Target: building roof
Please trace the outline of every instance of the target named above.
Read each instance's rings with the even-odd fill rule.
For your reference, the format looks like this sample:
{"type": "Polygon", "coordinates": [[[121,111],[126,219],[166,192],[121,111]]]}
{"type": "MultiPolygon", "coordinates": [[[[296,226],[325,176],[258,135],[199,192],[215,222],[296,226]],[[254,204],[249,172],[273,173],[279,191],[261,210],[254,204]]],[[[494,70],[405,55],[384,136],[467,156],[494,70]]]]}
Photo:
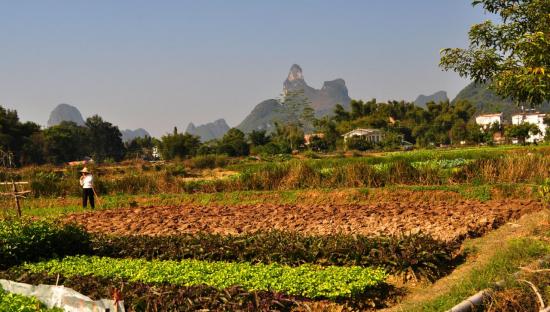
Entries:
{"type": "Polygon", "coordinates": [[[502,113],[493,113],[489,114],[483,114],[476,116],[476,118],[481,117],[500,117],[504,114],[502,113]]]}
{"type": "Polygon", "coordinates": [[[513,114],[512,117],[521,116],[541,116],[543,117],[547,115],[545,113],[535,112],[527,112],[525,113],[521,113],[513,114]]]}
{"type": "Polygon", "coordinates": [[[377,134],[383,131],[379,129],[377,129],[358,128],[348,132],[343,135],[344,137],[357,134],[362,135],[377,134]]]}

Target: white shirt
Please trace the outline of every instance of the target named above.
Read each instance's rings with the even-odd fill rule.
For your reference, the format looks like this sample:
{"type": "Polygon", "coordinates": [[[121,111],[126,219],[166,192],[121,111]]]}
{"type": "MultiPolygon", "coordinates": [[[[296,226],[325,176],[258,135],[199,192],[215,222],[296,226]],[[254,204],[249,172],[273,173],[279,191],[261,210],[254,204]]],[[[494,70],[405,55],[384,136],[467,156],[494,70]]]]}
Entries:
{"type": "Polygon", "coordinates": [[[81,183],[82,188],[92,188],[93,186],[93,176],[90,174],[88,174],[80,180],[80,185],[81,183]]]}

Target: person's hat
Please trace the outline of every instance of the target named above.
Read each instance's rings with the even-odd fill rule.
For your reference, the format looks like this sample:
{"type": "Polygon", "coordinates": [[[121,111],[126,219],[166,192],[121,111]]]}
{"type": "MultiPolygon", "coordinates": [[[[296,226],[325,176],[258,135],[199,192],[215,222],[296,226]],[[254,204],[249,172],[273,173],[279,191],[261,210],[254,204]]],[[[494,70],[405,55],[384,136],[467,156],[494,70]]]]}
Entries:
{"type": "Polygon", "coordinates": [[[84,173],[90,173],[90,171],[86,168],[88,167],[85,167],[79,172],[84,173]]]}

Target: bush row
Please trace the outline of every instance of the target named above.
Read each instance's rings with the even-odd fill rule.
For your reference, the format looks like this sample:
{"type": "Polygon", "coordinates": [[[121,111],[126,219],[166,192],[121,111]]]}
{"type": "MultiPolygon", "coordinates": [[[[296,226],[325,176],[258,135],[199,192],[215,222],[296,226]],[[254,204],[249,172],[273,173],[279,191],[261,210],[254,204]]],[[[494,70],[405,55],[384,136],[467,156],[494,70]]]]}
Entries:
{"type": "Polygon", "coordinates": [[[545,179],[550,177],[550,156],[541,153],[525,154],[518,153],[496,158],[472,160],[460,159],[452,161],[440,161],[429,163],[417,163],[399,159],[389,163],[369,164],[367,160],[350,162],[336,163],[332,166],[325,167],[313,161],[292,161],[284,163],[275,163],[243,169],[240,174],[231,179],[193,182],[185,185],[185,192],[211,192],[249,190],[286,190],[308,188],[365,187],[378,187],[390,185],[436,185],[454,183],[542,183],[545,179]]]}
{"type": "Polygon", "coordinates": [[[291,295],[296,295],[311,298],[330,298],[349,297],[362,293],[367,289],[383,283],[387,276],[384,270],[379,268],[347,267],[338,267],[334,266],[324,267],[307,264],[296,267],[291,267],[278,264],[260,264],[220,262],[211,262],[196,260],[167,261],[138,259],[120,259],[92,256],[70,256],[60,260],[54,259],[49,261],[22,265],[22,269],[35,273],[44,272],[51,274],[62,274],[67,276],[90,275],[107,278],[116,278],[136,282],[159,284],[170,284],[183,286],[200,285],[207,285],[221,289],[238,285],[250,291],[259,290],[280,292],[291,295]]]}
{"type": "Polygon", "coordinates": [[[54,257],[62,257],[68,255],[84,254],[91,252],[90,243],[90,236],[82,228],[72,225],[58,225],[43,221],[11,221],[0,221],[0,268],[5,268],[22,263],[26,261],[37,261],[43,259],[48,259],[54,257]]]}
{"type": "Polygon", "coordinates": [[[443,275],[452,268],[456,259],[452,256],[458,251],[460,244],[456,242],[443,242],[423,234],[413,234],[405,236],[376,237],[343,235],[307,236],[299,233],[271,231],[251,234],[231,235],[207,234],[185,234],[177,236],[160,237],[144,236],[94,236],[92,242],[95,255],[118,258],[124,257],[167,260],[195,259],[213,261],[229,261],[259,263],[276,263],[294,266],[310,263],[326,266],[330,265],[341,266],[373,266],[382,267],[392,274],[400,274],[406,277],[420,277],[433,280],[443,275]]]}
{"type": "MultiPolygon", "coordinates": [[[[473,159],[464,158],[416,160],[424,158],[391,157],[389,162],[375,162],[370,158],[330,160],[295,160],[280,162],[242,165],[235,168],[240,172],[230,178],[187,181],[181,178],[187,176],[185,167],[180,164],[171,164],[164,166],[162,170],[149,172],[129,172],[113,175],[97,174],[96,179],[96,189],[103,194],[115,194],[119,193],[134,194],[155,194],[159,193],[239,191],[246,190],[287,190],[307,188],[366,187],[378,187],[397,184],[436,185],[452,183],[540,183],[550,176],[550,155],[540,152],[531,153],[510,153],[500,157],[473,159]]],[[[30,177],[32,190],[36,196],[51,196],[78,195],[80,191],[78,180],[72,172],[66,176],[50,172],[36,172],[30,177]]],[[[196,160],[195,166],[203,168],[212,168],[222,161],[215,157],[206,156],[196,160]]]]}

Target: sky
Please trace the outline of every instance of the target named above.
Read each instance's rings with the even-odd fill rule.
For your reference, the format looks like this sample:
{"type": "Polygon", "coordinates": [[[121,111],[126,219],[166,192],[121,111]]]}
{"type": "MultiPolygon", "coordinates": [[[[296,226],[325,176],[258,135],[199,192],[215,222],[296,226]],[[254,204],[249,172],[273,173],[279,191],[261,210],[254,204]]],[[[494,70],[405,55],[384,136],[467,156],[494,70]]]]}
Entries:
{"type": "Polygon", "coordinates": [[[295,63],[302,67],[306,83],[315,88],[320,88],[324,81],[343,77],[353,99],[413,100],[420,94],[430,94],[440,90],[447,91],[451,99],[469,82],[453,72],[443,72],[438,66],[440,48],[449,47],[467,47],[467,31],[471,25],[490,18],[480,7],[471,7],[471,0],[279,0],[275,1],[247,0],[177,0],[172,1],[108,0],[83,1],[79,0],[0,0],[0,106],[17,110],[22,121],[30,120],[45,125],[51,110],[61,102],[77,106],[85,118],[97,114],[123,129],[144,128],[156,137],[169,132],[176,126],[183,131],[189,122],[200,124],[224,117],[230,126],[237,126],[260,101],[279,96],[291,65],[295,63]]]}

